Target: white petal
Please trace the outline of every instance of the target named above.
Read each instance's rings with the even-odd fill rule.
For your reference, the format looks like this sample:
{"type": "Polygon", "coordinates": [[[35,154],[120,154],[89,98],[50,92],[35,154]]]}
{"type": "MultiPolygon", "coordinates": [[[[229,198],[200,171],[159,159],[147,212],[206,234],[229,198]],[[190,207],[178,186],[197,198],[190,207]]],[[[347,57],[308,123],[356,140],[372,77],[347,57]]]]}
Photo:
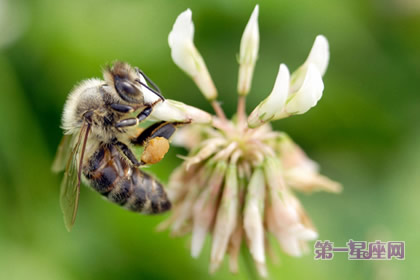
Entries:
{"type": "Polygon", "coordinates": [[[329,60],[329,47],[327,39],[322,35],[318,35],[316,38],[312,48],[306,60],[303,65],[298,68],[291,76],[291,92],[296,92],[302,85],[304,80],[307,75],[308,68],[310,64],[313,64],[318,70],[321,76],[323,76],[327,68],[329,60]]]}
{"type": "Polygon", "coordinates": [[[207,99],[212,100],[217,97],[217,91],[209,74],[207,68],[203,59],[193,43],[194,31],[194,26],[192,20],[192,13],[190,9],[188,9],[179,15],[168,37],[168,42],[171,49],[171,56],[176,65],[188,74],[194,81],[207,99]]]}
{"type": "Polygon", "coordinates": [[[194,26],[192,20],[192,13],[189,8],[178,16],[172,29],[168,37],[168,42],[171,49],[171,54],[174,61],[180,68],[192,76],[196,75],[197,68],[195,67],[193,58],[192,58],[190,53],[192,48],[194,48],[193,42],[194,30],[194,26]]]}
{"type": "Polygon", "coordinates": [[[257,4],[247,24],[241,39],[240,47],[239,60],[240,67],[239,72],[238,87],[238,91],[240,95],[245,95],[249,92],[251,85],[252,78],[258,54],[259,46],[259,38],[258,17],[259,7],[257,4]]]}
{"type": "Polygon", "coordinates": [[[178,16],[171,32],[170,33],[168,38],[169,44],[171,48],[173,47],[180,42],[186,42],[190,41],[191,42],[193,41],[194,33],[194,26],[192,20],[192,13],[190,9],[187,9],[187,10],[183,12],[178,16]]]}
{"type": "MultiPolygon", "coordinates": [[[[142,85],[140,85],[138,86],[143,94],[144,102],[144,103],[148,104],[152,104],[154,103],[160,99],[160,97],[146,87],[142,85]]],[[[142,83],[150,87],[149,85],[143,76],[144,75],[138,75],[139,78],[142,83]]]]}
{"type": "Polygon", "coordinates": [[[285,64],[280,64],[279,71],[273,89],[269,96],[257,106],[251,114],[248,119],[248,126],[254,127],[262,124],[273,119],[276,119],[275,116],[280,114],[283,110],[288,96],[290,80],[290,74],[288,69],[285,64]]]}
{"type": "Polygon", "coordinates": [[[247,24],[241,39],[239,60],[241,64],[244,63],[255,63],[258,54],[259,44],[259,32],[258,21],[259,5],[256,5],[247,24]]]}
{"type": "Polygon", "coordinates": [[[320,73],[317,68],[314,64],[309,64],[308,67],[305,78],[302,85],[298,90],[298,91],[292,94],[286,106],[286,111],[290,114],[302,114],[306,112],[311,108],[315,106],[320,98],[321,98],[324,86],[320,73]]]}
{"type": "Polygon", "coordinates": [[[181,122],[204,123],[211,123],[212,119],[211,115],[206,112],[199,109],[174,100],[166,99],[166,100],[155,105],[153,110],[151,114],[151,119],[163,121],[176,122],[181,122]]]}
{"type": "Polygon", "coordinates": [[[329,45],[327,40],[325,36],[319,34],[316,38],[312,48],[308,57],[305,63],[306,64],[308,65],[312,63],[313,64],[317,67],[322,77],[325,73],[329,62],[329,45]]]}

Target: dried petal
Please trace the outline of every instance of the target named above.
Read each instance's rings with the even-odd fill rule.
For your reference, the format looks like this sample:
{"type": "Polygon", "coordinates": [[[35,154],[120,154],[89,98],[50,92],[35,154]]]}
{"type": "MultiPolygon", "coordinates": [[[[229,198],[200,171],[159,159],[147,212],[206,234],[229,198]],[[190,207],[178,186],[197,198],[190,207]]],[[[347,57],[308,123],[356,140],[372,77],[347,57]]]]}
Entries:
{"type": "Polygon", "coordinates": [[[265,185],[263,169],[257,168],[252,175],[247,191],[244,212],[244,227],[246,235],[249,241],[249,248],[254,261],[258,264],[265,264],[264,237],[263,219],[264,213],[265,185]]]}
{"type": "Polygon", "coordinates": [[[196,147],[200,144],[203,137],[202,136],[202,132],[203,128],[201,125],[197,124],[189,124],[191,125],[184,126],[177,129],[177,131],[173,136],[171,140],[171,144],[177,146],[183,147],[189,150],[190,150],[196,147]]]}
{"type": "Polygon", "coordinates": [[[308,217],[306,215],[297,199],[290,193],[286,191],[282,195],[282,200],[274,199],[271,195],[270,206],[267,210],[266,220],[269,231],[275,236],[285,252],[293,256],[298,256],[302,255],[302,240],[312,240],[317,238],[317,233],[313,228],[308,217]]]}
{"type": "Polygon", "coordinates": [[[236,273],[239,271],[238,266],[238,258],[240,250],[242,240],[243,232],[243,225],[239,218],[238,221],[237,226],[232,234],[228,249],[229,257],[229,268],[232,273],[236,273]]]}
{"type": "Polygon", "coordinates": [[[226,141],[223,139],[217,138],[213,138],[215,139],[210,139],[204,142],[203,141],[203,146],[195,155],[185,158],[185,163],[187,171],[190,167],[207,159],[217,151],[226,141]]]}
{"type": "Polygon", "coordinates": [[[209,230],[214,218],[216,212],[217,200],[220,188],[222,184],[226,169],[226,162],[220,161],[222,162],[218,162],[216,167],[208,182],[207,187],[199,196],[193,207],[194,214],[193,215],[193,226],[191,251],[191,255],[196,258],[200,253],[205,240],[206,235],[209,230]]]}
{"type": "Polygon", "coordinates": [[[221,202],[218,208],[215,226],[213,233],[213,239],[211,255],[211,262],[210,271],[213,272],[218,268],[223,258],[226,251],[229,239],[235,229],[237,221],[238,209],[238,185],[236,165],[230,164],[227,170],[223,193],[221,202]]]}
{"type": "Polygon", "coordinates": [[[285,170],[284,175],[287,182],[290,186],[300,191],[309,192],[321,190],[332,192],[340,192],[342,188],[341,184],[331,180],[328,178],[319,174],[319,168],[317,164],[306,156],[303,150],[288,137],[281,139],[278,147],[282,156],[282,162],[285,170]]]}
{"type": "Polygon", "coordinates": [[[243,227],[243,223],[242,206],[244,202],[245,187],[247,182],[244,177],[238,174],[238,197],[239,201],[238,208],[238,213],[237,218],[236,227],[230,238],[229,243],[228,251],[229,255],[229,268],[232,273],[238,273],[238,258],[240,250],[244,232],[243,227]]]}

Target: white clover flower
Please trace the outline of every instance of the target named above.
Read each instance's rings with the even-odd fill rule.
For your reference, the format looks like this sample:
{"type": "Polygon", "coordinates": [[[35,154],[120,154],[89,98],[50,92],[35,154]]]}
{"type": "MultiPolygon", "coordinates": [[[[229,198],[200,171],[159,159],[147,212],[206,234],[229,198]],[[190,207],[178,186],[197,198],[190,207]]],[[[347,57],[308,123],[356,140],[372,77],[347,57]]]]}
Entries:
{"type": "MultiPolygon", "coordinates": [[[[172,202],[173,210],[171,217],[161,224],[160,228],[169,228],[175,237],[191,233],[191,256],[199,257],[207,235],[212,235],[210,272],[214,272],[221,264],[226,253],[230,256],[230,271],[238,272],[238,257],[242,244],[246,245],[260,275],[264,277],[268,275],[266,267],[266,253],[272,251],[269,236],[273,235],[284,251],[291,256],[300,256],[308,250],[306,242],[317,238],[317,232],[294,193],[295,190],[307,192],[322,190],[337,192],[341,190],[341,185],[319,174],[318,166],[283,132],[273,131],[268,121],[304,113],[314,106],[321,97],[324,86],[322,80],[328,63],[329,55],[327,40],[322,36],[318,36],[305,63],[291,75],[286,65],[280,64],[279,71],[271,94],[255,108],[251,115],[247,119],[245,109],[245,99],[250,87],[259,47],[258,19],[258,6],[256,6],[245,29],[240,46],[238,91],[239,95],[237,117],[228,121],[214,95],[209,98],[216,112],[215,116],[209,117],[201,111],[187,110],[182,109],[179,119],[192,116],[194,124],[180,129],[174,137],[174,142],[185,147],[189,152],[182,165],[175,169],[169,181],[168,195],[172,202]]],[[[195,66],[191,66],[194,55],[184,55],[195,48],[192,43],[193,27],[191,20],[191,11],[187,10],[179,16],[170,35],[169,41],[175,63],[190,75],[202,91],[202,84],[197,82],[195,66]],[[182,40],[184,47],[174,43],[173,35],[180,32],[189,39],[182,40]],[[184,26],[184,34],[180,30],[180,24],[184,26]]],[[[166,107],[163,102],[157,117],[165,118],[166,107]]]]}

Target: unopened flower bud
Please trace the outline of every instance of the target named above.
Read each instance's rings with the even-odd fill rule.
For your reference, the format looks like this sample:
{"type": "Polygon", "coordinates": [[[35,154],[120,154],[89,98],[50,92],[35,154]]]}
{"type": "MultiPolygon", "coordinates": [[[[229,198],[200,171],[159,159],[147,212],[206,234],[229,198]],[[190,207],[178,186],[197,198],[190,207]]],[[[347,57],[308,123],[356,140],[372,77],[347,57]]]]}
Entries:
{"type": "Polygon", "coordinates": [[[238,93],[241,95],[247,95],[250,89],[253,74],[258,55],[259,45],[259,38],[258,17],[259,7],[260,6],[256,5],[248,22],[244,31],[241,41],[240,45],[239,62],[240,66],[239,70],[238,89],[238,93]]]}
{"type": "Polygon", "coordinates": [[[172,58],[176,65],[184,71],[192,78],[206,98],[209,100],[214,100],[217,96],[217,91],[207,69],[205,62],[193,43],[194,31],[194,25],[192,21],[192,13],[190,9],[188,9],[179,15],[169,35],[168,40],[171,51],[172,58]]]}

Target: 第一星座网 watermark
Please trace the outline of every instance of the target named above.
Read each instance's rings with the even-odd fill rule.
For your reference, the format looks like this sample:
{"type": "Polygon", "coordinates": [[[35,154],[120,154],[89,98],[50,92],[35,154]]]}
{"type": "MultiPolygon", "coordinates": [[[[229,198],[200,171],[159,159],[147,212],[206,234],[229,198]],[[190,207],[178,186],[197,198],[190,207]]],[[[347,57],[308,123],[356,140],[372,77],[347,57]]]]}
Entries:
{"type": "Polygon", "coordinates": [[[388,241],[386,242],[378,240],[373,242],[361,241],[355,241],[351,239],[345,244],[348,246],[342,247],[335,247],[333,242],[326,240],[325,241],[317,240],[314,246],[314,260],[332,260],[334,257],[334,253],[339,253],[344,252],[348,254],[348,260],[390,260],[394,259],[399,260],[405,260],[405,241],[388,241]]]}

